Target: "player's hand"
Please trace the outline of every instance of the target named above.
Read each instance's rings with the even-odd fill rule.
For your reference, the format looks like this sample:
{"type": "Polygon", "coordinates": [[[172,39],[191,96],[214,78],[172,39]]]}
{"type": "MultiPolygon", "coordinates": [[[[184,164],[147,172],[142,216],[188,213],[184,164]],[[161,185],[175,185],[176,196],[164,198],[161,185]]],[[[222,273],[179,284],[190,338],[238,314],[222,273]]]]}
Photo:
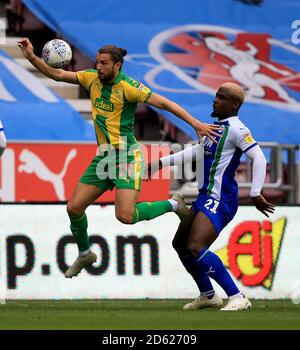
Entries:
{"type": "Polygon", "coordinates": [[[275,209],[274,205],[266,201],[264,197],[261,195],[257,196],[252,198],[254,204],[258,210],[262,212],[265,216],[269,217],[268,213],[266,212],[273,213],[274,213],[275,209]]]}
{"type": "Polygon", "coordinates": [[[33,46],[29,39],[27,38],[22,38],[18,43],[19,48],[21,49],[22,53],[26,59],[27,58],[30,61],[32,61],[35,57],[36,56],[34,52],[33,46]]]}
{"type": "Polygon", "coordinates": [[[144,175],[144,179],[146,182],[150,181],[154,174],[162,168],[162,165],[160,160],[155,160],[157,161],[150,162],[145,166],[144,175]]]}
{"type": "Polygon", "coordinates": [[[218,125],[208,124],[197,121],[195,126],[194,127],[201,142],[202,136],[206,136],[214,142],[216,143],[218,142],[214,137],[220,138],[221,135],[216,132],[217,130],[221,130],[222,128],[218,125]]]}

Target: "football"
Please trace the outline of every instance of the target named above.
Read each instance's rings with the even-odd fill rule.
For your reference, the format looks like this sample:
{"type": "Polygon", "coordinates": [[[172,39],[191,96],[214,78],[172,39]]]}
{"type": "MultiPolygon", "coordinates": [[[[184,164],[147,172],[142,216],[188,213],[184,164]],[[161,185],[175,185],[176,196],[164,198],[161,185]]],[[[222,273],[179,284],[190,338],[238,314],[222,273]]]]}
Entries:
{"type": "Polygon", "coordinates": [[[56,68],[65,68],[70,62],[72,58],[72,52],[71,48],[68,43],[63,40],[59,39],[53,39],[45,44],[42,51],[42,57],[45,63],[51,67],[56,68]]]}

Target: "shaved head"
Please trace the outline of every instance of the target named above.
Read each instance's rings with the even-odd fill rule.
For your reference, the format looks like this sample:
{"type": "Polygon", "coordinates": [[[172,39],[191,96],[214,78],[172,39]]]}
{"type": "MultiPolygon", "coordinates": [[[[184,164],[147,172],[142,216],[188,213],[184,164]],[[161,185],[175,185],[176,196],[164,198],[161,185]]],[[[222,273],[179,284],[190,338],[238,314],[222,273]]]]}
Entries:
{"type": "Polygon", "coordinates": [[[240,106],[244,101],[245,96],[242,87],[234,83],[228,82],[226,82],[219,87],[219,89],[224,89],[228,95],[229,95],[236,101],[240,103],[240,106]]]}
{"type": "Polygon", "coordinates": [[[219,119],[219,120],[227,118],[231,116],[237,116],[239,110],[244,101],[245,96],[242,87],[234,83],[226,82],[219,87],[214,100],[213,105],[213,111],[211,116],[219,119]]]}

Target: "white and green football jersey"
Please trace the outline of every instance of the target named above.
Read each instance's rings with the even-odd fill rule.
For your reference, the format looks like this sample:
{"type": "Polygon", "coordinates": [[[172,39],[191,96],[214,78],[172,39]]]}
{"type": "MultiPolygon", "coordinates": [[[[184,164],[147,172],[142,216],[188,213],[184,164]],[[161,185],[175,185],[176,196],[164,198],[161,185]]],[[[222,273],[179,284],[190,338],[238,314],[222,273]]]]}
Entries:
{"type": "Polygon", "coordinates": [[[227,201],[238,200],[238,186],[235,178],[235,174],[239,164],[241,156],[257,144],[253,138],[249,129],[240,121],[238,117],[231,117],[214,123],[223,127],[219,132],[222,136],[218,140],[217,144],[213,142],[205,136],[202,141],[204,148],[204,158],[202,159],[203,165],[199,170],[203,172],[199,178],[199,190],[201,194],[209,195],[217,200],[227,201]]]}

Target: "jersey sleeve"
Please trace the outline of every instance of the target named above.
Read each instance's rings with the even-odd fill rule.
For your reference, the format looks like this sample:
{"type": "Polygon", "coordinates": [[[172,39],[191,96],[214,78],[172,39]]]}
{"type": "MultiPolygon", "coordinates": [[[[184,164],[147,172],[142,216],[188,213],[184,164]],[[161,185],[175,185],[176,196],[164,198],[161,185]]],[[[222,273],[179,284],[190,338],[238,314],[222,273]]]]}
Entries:
{"type": "Polygon", "coordinates": [[[252,180],[250,192],[250,197],[255,197],[260,195],[262,189],[266,174],[266,166],[267,164],[266,159],[260,147],[258,146],[248,150],[246,154],[248,158],[252,160],[252,180]]]}
{"type": "Polygon", "coordinates": [[[77,79],[81,86],[83,86],[85,89],[89,91],[89,89],[92,83],[97,77],[97,71],[92,69],[88,69],[90,70],[80,71],[76,72],[77,79]]]}
{"type": "Polygon", "coordinates": [[[144,103],[148,100],[152,93],[152,91],[148,87],[141,83],[140,83],[133,80],[129,82],[126,81],[124,85],[124,90],[126,99],[130,102],[134,102],[137,103],[139,102],[144,103]]]}
{"type": "Polygon", "coordinates": [[[236,133],[236,146],[242,150],[245,153],[253,147],[257,145],[257,143],[252,136],[250,131],[248,128],[244,127],[243,128],[239,128],[239,129],[236,133]]]}

